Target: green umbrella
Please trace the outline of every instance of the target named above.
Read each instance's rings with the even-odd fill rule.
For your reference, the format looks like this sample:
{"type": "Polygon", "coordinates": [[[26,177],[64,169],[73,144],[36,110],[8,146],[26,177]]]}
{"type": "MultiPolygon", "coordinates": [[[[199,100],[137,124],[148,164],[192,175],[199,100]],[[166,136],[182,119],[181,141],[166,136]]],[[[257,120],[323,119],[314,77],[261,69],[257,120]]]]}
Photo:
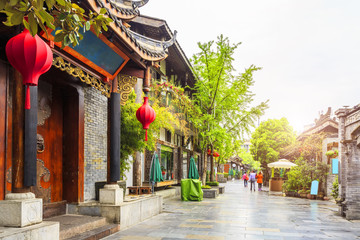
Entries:
{"type": "Polygon", "coordinates": [[[193,157],[191,157],[190,160],[189,169],[188,178],[191,179],[199,179],[199,176],[198,171],[196,167],[195,161],[193,157]]]}
{"type": "Polygon", "coordinates": [[[231,177],[232,175],[233,177],[234,173],[233,169],[230,169],[229,174],[231,177]]]}
{"type": "Polygon", "coordinates": [[[158,182],[163,181],[162,173],[160,165],[158,156],[156,152],[154,152],[152,159],[150,170],[150,178],[149,180],[152,184],[152,191],[154,194],[154,188],[155,182],[158,182]]]}

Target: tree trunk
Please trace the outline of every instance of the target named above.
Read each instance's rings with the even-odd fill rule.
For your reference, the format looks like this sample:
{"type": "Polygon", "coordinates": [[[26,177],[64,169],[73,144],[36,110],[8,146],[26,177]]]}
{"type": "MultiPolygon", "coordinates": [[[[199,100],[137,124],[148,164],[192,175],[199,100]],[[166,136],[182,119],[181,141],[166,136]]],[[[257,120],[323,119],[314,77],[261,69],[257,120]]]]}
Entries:
{"type": "Polygon", "coordinates": [[[205,187],[206,183],[206,179],[207,163],[207,153],[205,150],[203,153],[203,162],[202,177],[202,183],[205,187]]]}

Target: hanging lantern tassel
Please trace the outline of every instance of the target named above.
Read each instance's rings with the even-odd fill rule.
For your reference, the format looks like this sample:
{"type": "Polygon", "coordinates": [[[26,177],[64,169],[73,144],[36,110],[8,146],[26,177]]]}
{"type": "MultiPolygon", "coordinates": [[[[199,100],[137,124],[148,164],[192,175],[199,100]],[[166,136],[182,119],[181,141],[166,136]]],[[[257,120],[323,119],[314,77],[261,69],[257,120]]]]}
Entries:
{"type": "Polygon", "coordinates": [[[145,129],[145,141],[149,140],[148,139],[147,130],[149,129],[149,125],[155,120],[156,116],[156,114],[154,110],[148,103],[148,97],[144,97],[144,102],[142,106],[137,110],[136,115],[137,118],[139,122],[143,125],[143,129],[145,129]]]}
{"type": "Polygon", "coordinates": [[[49,70],[52,64],[53,56],[52,52],[49,46],[36,34],[33,38],[29,32],[26,28],[23,32],[17,35],[10,39],[6,45],[6,54],[9,61],[12,66],[22,74],[23,80],[23,84],[27,86],[26,92],[25,105],[25,109],[30,109],[30,90],[29,86],[38,86],[38,80],[41,75],[49,70]]]}

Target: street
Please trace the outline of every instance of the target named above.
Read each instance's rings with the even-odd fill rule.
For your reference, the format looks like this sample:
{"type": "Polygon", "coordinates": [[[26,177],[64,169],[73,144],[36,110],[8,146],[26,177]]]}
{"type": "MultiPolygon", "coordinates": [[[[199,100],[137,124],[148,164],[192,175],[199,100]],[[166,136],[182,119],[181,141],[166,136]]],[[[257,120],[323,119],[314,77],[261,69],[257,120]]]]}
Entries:
{"type": "Polygon", "coordinates": [[[268,192],[250,192],[249,188],[243,188],[243,181],[230,181],[225,184],[225,193],[214,199],[205,199],[201,202],[183,202],[177,198],[165,200],[163,213],[130,228],[121,231],[106,238],[107,240],[124,239],[140,239],[144,240],[167,239],[207,239],[211,240],[236,239],[360,239],[360,221],[348,221],[339,216],[336,205],[329,201],[322,201],[276,196],[269,196],[268,192]]]}

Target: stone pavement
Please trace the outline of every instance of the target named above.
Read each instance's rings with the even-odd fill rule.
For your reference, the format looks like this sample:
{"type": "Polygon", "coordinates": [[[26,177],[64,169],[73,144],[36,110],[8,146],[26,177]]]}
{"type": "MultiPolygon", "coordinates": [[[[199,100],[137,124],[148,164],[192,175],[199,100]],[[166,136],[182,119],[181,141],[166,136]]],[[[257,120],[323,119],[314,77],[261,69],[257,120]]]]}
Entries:
{"type": "Polygon", "coordinates": [[[268,192],[250,192],[249,188],[244,188],[242,181],[238,181],[225,183],[225,194],[221,195],[216,199],[205,199],[201,202],[183,202],[177,198],[165,200],[163,213],[137,225],[114,234],[104,239],[109,240],[121,239],[126,240],[132,240],[203,239],[211,240],[266,239],[360,239],[360,222],[345,220],[337,214],[337,206],[331,202],[268,195],[268,192]]]}

